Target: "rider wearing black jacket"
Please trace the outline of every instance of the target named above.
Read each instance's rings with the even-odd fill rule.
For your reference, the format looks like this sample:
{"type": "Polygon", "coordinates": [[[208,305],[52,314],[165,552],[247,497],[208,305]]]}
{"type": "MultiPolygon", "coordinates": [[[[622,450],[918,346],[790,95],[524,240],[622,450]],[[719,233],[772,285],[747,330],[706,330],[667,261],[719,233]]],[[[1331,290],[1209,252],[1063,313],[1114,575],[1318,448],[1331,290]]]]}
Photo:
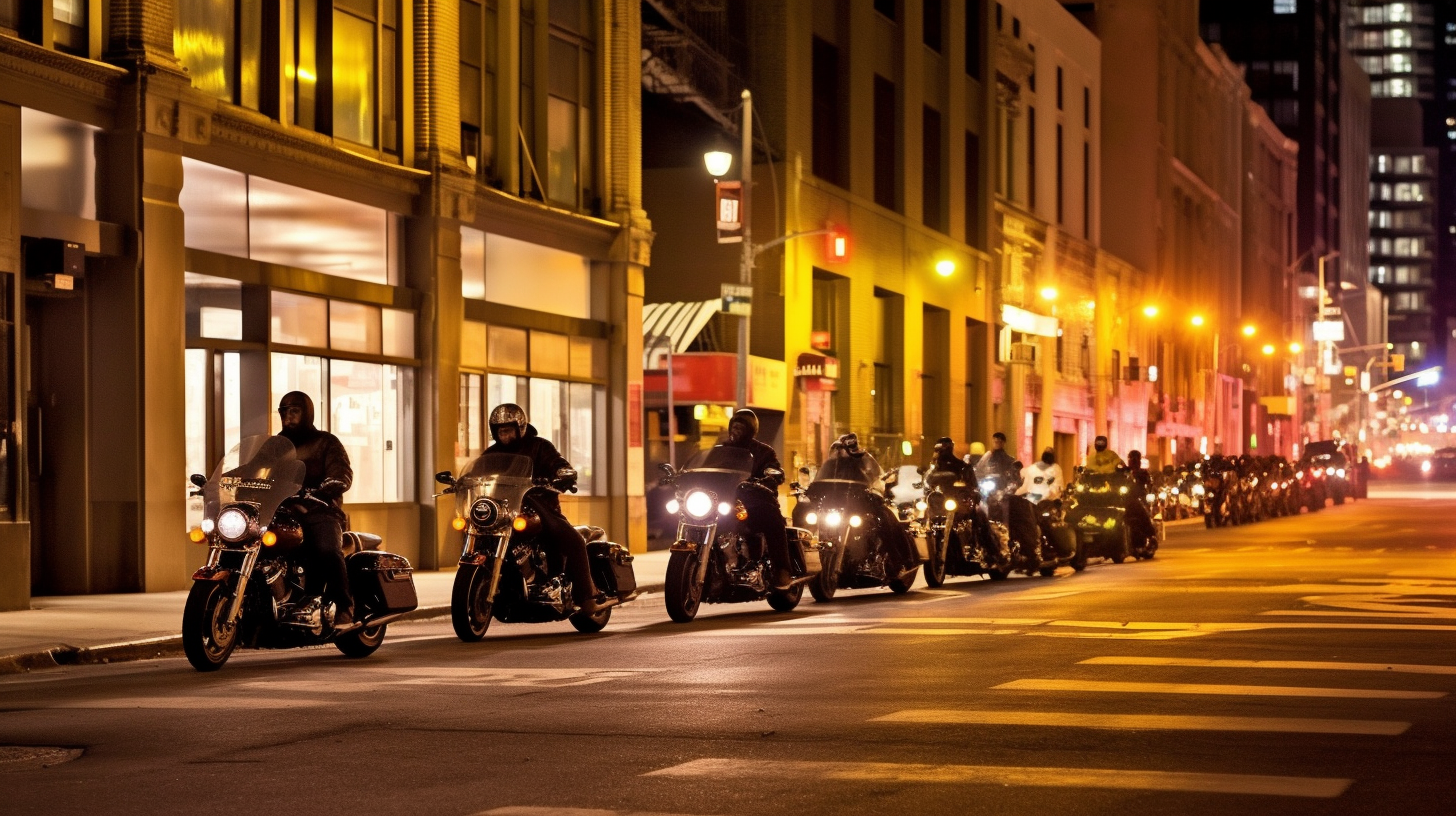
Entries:
{"type": "MultiPolygon", "coordinates": [[[[908,529],[884,499],[883,485],[869,489],[869,511],[875,515],[878,525],[885,537],[883,541],[891,560],[889,572],[893,574],[917,566],[920,562],[917,550],[908,529]]],[[[877,471],[879,467],[873,456],[859,446],[857,434],[849,433],[840,437],[831,447],[835,454],[856,457],[869,456],[877,471]]]]}
{"type": "Polygon", "coordinates": [[[792,582],[786,536],[786,523],[777,499],[777,490],[784,480],[783,470],[773,447],[756,439],[760,424],[755,413],[747,408],[734,413],[729,423],[726,446],[748,450],[753,458],[752,473],[749,480],[755,485],[744,484],[739,487],[736,496],[747,511],[747,517],[741,528],[750,536],[762,534],[775,572],[770,580],[776,589],[787,589],[792,582]]]}
{"type": "Polygon", "coordinates": [[[338,629],[353,623],[352,603],[343,551],[343,529],[348,519],[342,508],[342,496],[352,485],[352,470],[347,452],[336,436],[315,427],[315,411],[312,399],[302,391],[290,391],[280,400],[278,411],[282,428],[280,434],[294,445],[298,459],[304,462],[306,471],[303,487],[316,500],[305,504],[310,508],[299,518],[304,531],[304,559],[311,574],[325,581],[324,594],[336,607],[332,625],[338,629]]]}
{"type": "MultiPolygon", "coordinates": [[[[524,409],[512,403],[504,403],[493,409],[489,417],[490,432],[495,442],[484,452],[524,455],[533,462],[533,479],[547,480],[558,490],[567,490],[576,483],[577,475],[566,458],[528,422],[524,409]]],[[[598,594],[591,576],[585,539],[562,513],[557,492],[533,487],[524,498],[537,512],[541,524],[542,540],[560,548],[572,586],[574,602],[581,612],[592,614],[605,602],[598,594]]]]}

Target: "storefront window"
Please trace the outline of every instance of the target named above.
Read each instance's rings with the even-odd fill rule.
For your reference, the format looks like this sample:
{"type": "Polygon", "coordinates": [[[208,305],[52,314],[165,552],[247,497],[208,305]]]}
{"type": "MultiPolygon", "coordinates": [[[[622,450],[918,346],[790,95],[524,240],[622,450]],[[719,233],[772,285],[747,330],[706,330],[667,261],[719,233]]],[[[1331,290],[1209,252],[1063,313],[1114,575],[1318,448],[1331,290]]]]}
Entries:
{"type": "Polygon", "coordinates": [[[184,401],[184,417],[186,465],[188,474],[208,474],[212,463],[208,462],[207,447],[207,411],[206,390],[209,380],[208,351],[204,349],[186,349],[184,353],[185,382],[184,401]]]}
{"type": "Polygon", "coordinates": [[[482,452],[486,444],[483,429],[483,376],[477,373],[465,373],[460,376],[460,399],[456,455],[462,466],[465,460],[482,452]]]}
{"type": "Polygon", "coordinates": [[[382,354],[381,321],[381,311],[379,307],[343,301],[331,301],[329,308],[329,347],[335,350],[377,355],[382,354]]]}
{"type": "Polygon", "coordinates": [[[272,306],[270,325],[270,334],[273,342],[291,345],[329,348],[329,301],[322,298],[277,291],[270,294],[272,306]]]}
{"type": "MultiPolygon", "coordinates": [[[[596,479],[596,464],[599,460],[596,429],[598,425],[597,418],[605,412],[605,389],[598,385],[535,377],[521,377],[503,374],[487,374],[486,379],[486,402],[483,407],[484,415],[500,403],[511,402],[522,406],[539,435],[549,441],[568,459],[579,474],[578,489],[580,496],[598,495],[599,489],[596,479]]],[[[462,395],[466,387],[462,376],[462,395]]],[[[490,444],[488,437],[482,444],[490,444]]]]}
{"type": "Polygon", "coordinates": [[[20,197],[22,207],[66,214],[89,220],[96,218],[95,183],[96,170],[95,151],[95,127],[28,108],[21,108],[21,164],[20,197]]]}
{"type": "Polygon", "coordinates": [[[201,338],[231,340],[243,340],[242,284],[236,281],[188,272],[185,276],[186,327],[188,338],[201,338]]]}
{"type": "Polygon", "coordinates": [[[370,146],[375,146],[375,122],[374,95],[376,61],[375,48],[375,24],[336,7],[333,18],[333,120],[335,136],[370,146]]]}

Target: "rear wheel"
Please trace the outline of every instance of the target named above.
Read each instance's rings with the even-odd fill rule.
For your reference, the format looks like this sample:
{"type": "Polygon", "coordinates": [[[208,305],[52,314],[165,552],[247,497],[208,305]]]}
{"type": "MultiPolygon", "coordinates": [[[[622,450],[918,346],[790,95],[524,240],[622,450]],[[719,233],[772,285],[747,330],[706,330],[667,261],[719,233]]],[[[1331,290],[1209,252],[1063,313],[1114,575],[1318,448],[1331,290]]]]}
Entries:
{"type": "Polygon", "coordinates": [[[919,573],[919,568],[917,568],[904,577],[890,580],[888,586],[896,594],[904,594],[909,592],[912,588],[919,573]]]}
{"type": "Polygon", "coordinates": [[[590,634],[599,632],[605,628],[611,617],[612,607],[608,607],[590,615],[578,612],[567,619],[578,632],[590,634]]]}
{"type": "Polygon", "coordinates": [[[457,571],[452,590],[451,619],[455,633],[463,642],[476,642],[483,639],[491,623],[493,599],[486,597],[489,593],[490,571],[479,565],[462,565],[457,571]]]}
{"type": "Polygon", "coordinates": [[[703,588],[696,579],[699,552],[673,551],[670,557],[665,576],[665,605],[671,619],[676,622],[683,623],[692,621],[699,610],[703,588]]]}
{"type": "Polygon", "coordinates": [[[184,650],[190,664],[199,671],[215,671],[225,664],[236,645],[236,627],[228,624],[227,617],[231,607],[233,595],[230,587],[220,582],[196,581],[190,590],[184,609],[182,624],[182,634],[184,650]]]}
{"type": "Polygon", "coordinates": [[[362,628],[341,636],[334,641],[335,646],[345,655],[352,658],[359,658],[366,657],[372,654],[382,645],[386,633],[387,625],[381,624],[375,626],[362,628]]]}
{"type": "Polygon", "coordinates": [[[803,592],[803,584],[798,584],[785,591],[770,591],[767,600],[771,608],[780,612],[788,612],[793,610],[800,602],[803,592]]]}

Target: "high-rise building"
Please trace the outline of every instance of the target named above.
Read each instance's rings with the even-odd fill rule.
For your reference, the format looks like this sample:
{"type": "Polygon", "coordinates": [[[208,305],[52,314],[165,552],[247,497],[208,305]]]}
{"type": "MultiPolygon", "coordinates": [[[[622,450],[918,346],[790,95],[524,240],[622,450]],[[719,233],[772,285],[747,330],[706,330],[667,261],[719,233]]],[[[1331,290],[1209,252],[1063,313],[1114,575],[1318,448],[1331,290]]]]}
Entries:
{"type": "Polygon", "coordinates": [[[1437,238],[1437,153],[1430,140],[1430,122],[1436,97],[1435,46],[1435,4],[1428,2],[1390,2],[1386,0],[1346,0],[1346,37],[1351,52],[1370,77],[1372,99],[1370,169],[1370,277],[1387,295],[1388,340],[1413,363],[1425,363],[1444,356],[1444,330],[1434,318],[1434,297],[1440,265],[1437,238]]]}

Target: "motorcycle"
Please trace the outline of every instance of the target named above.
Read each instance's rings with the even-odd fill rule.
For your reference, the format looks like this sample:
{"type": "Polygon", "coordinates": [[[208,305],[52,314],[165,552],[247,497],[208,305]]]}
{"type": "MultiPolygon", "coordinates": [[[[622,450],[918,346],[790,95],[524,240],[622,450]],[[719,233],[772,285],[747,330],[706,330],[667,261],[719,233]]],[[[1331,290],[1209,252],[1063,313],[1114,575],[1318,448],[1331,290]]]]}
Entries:
{"type": "Polygon", "coordinates": [[[720,445],[694,455],[680,471],[663,464],[663,483],[674,488],[674,498],[667,503],[668,512],[679,516],[678,531],[669,556],[664,591],[666,608],[671,619],[679,623],[693,621],[702,603],[739,603],[766,600],[772,609],[782,612],[792,611],[800,602],[804,587],[818,577],[821,563],[821,547],[808,531],[793,527],[786,528],[791,585],[782,591],[771,587],[772,576],[780,565],[773,564],[765,541],[740,531],[740,524],[749,519],[749,510],[736,497],[741,486],[771,494],[776,506],[777,494],[769,488],[751,480],[753,455],[744,448],[720,445]]]}
{"type": "MultiPolygon", "coordinates": [[[[879,504],[888,506],[888,499],[873,490],[881,483],[882,472],[872,456],[843,454],[832,457],[821,465],[794,510],[795,525],[813,531],[823,548],[821,555],[822,569],[808,587],[816,602],[830,602],[839,588],[874,588],[887,586],[896,594],[906,594],[913,584],[920,565],[897,569],[890,566],[891,554],[887,536],[904,534],[905,530],[880,530],[881,513],[874,512],[879,504]]],[[[924,536],[917,536],[915,542],[920,560],[928,554],[924,536]]]]}
{"type": "MultiPolygon", "coordinates": [[[[1002,578],[1011,571],[1021,571],[1028,575],[1038,573],[1044,577],[1050,577],[1058,567],[1072,562],[1075,550],[1062,515],[1060,501],[1044,501],[1049,485],[1042,482],[1043,477],[1033,475],[1033,484],[1027,494],[1016,495],[1017,481],[1007,473],[992,473],[981,476],[980,489],[987,498],[986,505],[988,517],[999,520],[992,522],[1008,532],[1008,567],[1002,578]],[[1015,529],[1011,524],[1011,513],[1022,512],[1024,507],[1034,513],[1034,538],[1028,550],[1025,541],[1009,541],[1015,529]]],[[[992,578],[997,580],[997,574],[992,572],[992,578]]]]}
{"type": "Polygon", "coordinates": [[[516,453],[482,453],[455,477],[447,470],[436,474],[436,481],[447,487],[439,496],[454,494],[457,512],[451,526],[465,534],[451,598],[451,618],[454,631],[463,642],[476,642],[484,637],[493,618],[506,623],[538,623],[568,620],[579,633],[599,633],[609,622],[613,608],[637,597],[632,557],[623,546],[607,540],[604,529],[593,526],[575,527],[587,542],[589,568],[597,589],[608,596],[604,606],[590,614],[581,611],[573,599],[572,586],[565,569],[565,560],[557,550],[544,547],[539,512],[527,502],[527,494],[534,489],[575,493],[575,472],[563,469],[554,480],[534,479],[531,459],[516,453]]]}
{"type": "Polygon", "coordinates": [[[191,665],[200,672],[221,669],[236,648],[290,648],[331,643],[349,657],[368,657],[383,643],[388,623],[415,609],[418,603],[409,562],[403,556],[383,551],[381,537],[352,530],[344,533],[345,562],[355,604],[355,623],[340,627],[334,625],[336,609],[311,590],[300,555],[304,539],[300,518],[322,501],[300,491],[307,470],[290,441],[282,436],[257,435],[242,439],[218,464],[209,479],[197,473],[189,478],[203,504],[202,520],[189,534],[192,541],[208,545],[208,562],[195,572],[182,617],[183,649],[191,665]]]}
{"type": "Polygon", "coordinates": [[[1129,556],[1138,559],[1153,558],[1162,537],[1161,524],[1155,520],[1155,535],[1145,541],[1137,542],[1126,519],[1128,496],[1139,487],[1126,473],[1097,474],[1082,472],[1074,485],[1065,513],[1066,523],[1076,536],[1076,550],[1070,564],[1078,571],[1084,570],[1089,557],[1106,557],[1115,564],[1124,563],[1129,556]]]}
{"type": "Polygon", "coordinates": [[[969,576],[985,574],[1007,576],[1010,568],[1005,538],[997,540],[981,506],[981,498],[977,485],[964,481],[953,473],[939,471],[932,467],[923,477],[928,491],[922,502],[927,550],[924,573],[927,585],[932,588],[942,587],[948,575],[969,576]]]}

